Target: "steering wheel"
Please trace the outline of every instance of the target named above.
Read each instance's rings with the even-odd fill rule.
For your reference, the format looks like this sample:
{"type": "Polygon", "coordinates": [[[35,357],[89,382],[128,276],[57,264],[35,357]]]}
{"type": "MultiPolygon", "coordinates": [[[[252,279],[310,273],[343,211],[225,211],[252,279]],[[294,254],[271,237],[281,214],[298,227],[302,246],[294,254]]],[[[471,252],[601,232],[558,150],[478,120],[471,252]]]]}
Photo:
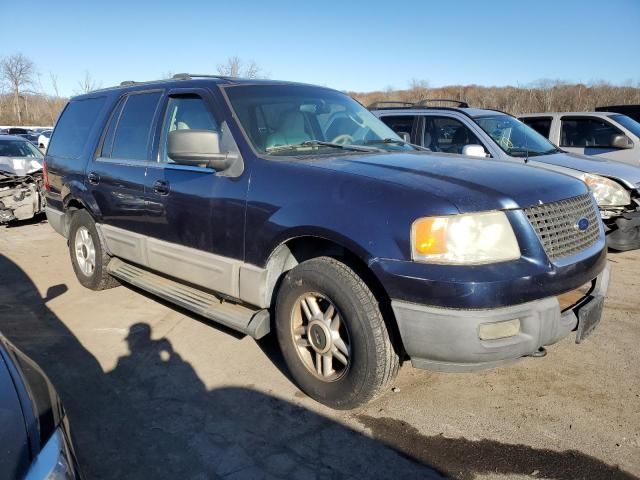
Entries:
{"type": "Polygon", "coordinates": [[[347,134],[340,134],[331,140],[332,143],[343,144],[349,144],[353,143],[354,139],[351,135],[347,134]]]}

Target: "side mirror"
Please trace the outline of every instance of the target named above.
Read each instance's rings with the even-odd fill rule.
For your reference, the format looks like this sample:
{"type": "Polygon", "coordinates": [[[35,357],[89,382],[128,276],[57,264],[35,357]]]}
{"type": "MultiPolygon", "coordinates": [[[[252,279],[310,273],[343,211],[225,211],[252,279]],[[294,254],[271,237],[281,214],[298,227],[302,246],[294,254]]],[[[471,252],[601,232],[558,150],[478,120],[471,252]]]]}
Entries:
{"type": "Polygon", "coordinates": [[[403,141],[407,143],[411,143],[410,134],[410,133],[399,131],[401,132],[396,132],[396,133],[403,141]]]}
{"type": "Polygon", "coordinates": [[[486,158],[487,155],[483,146],[475,144],[470,144],[464,146],[462,150],[462,154],[466,156],[486,158]]]}
{"type": "Polygon", "coordinates": [[[623,134],[614,134],[611,138],[611,147],[621,149],[627,149],[632,148],[633,144],[631,140],[627,136],[623,134]]]}
{"type": "Polygon", "coordinates": [[[225,170],[229,168],[235,161],[239,159],[239,155],[232,153],[221,153],[220,148],[220,138],[219,133],[209,130],[187,129],[171,131],[168,135],[168,156],[176,163],[187,165],[208,167],[218,171],[225,170]]]}

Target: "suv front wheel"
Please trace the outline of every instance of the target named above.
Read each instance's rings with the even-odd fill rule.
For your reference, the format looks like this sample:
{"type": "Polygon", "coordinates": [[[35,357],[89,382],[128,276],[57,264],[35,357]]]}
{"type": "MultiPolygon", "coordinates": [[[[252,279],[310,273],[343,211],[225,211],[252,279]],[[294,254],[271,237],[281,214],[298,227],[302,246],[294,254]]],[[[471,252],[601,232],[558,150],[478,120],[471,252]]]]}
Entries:
{"type": "Polygon", "coordinates": [[[349,267],[336,259],[328,257],[320,257],[303,262],[287,273],[279,290],[276,305],[276,327],[278,339],[285,361],[292,375],[302,390],[317,401],[337,409],[351,409],[368,402],[394,379],[399,367],[399,359],[393,348],[386,326],[375,297],[362,279],[349,267]]]}
{"type": "Polygon", "coordinates": [[[107,272],[107,266],[111,257],[107,254],[97,230],[93,218],[84,210],[75,210],[72,215],[69,232],[68,245],[74,271],[80,283],[84,286],[93,290],[103,290],[119,285],[118,281],[107,272]]]}

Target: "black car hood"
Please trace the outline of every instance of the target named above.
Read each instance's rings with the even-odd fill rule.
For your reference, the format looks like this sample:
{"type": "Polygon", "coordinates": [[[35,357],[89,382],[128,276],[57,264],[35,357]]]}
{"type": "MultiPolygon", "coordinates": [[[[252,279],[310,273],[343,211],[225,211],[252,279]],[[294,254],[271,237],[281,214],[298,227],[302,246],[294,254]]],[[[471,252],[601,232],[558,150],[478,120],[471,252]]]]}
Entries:
{"type": "Polygon", "coordinates": [[[318,158],[309,162],[316,167],[364,176],[386,182],[391,182],[408,188],[424,190],[454,205],[460,213],[480,211],[524,208],[542,203],[547,203],[587,193],[587,188],[582,182],[571,177],[542,169],[537,169],[502,161],[469,158],[457,155],[420,152],[369,154],[358,154],[318,158]]]}
{"type": "Polygon", "coordinates": [[[630,187],[636,187],[640,186],[640,167],[606,159],[568,153],[557,153],[555,154],[530,157],[531,162],[538,162],[561,166],[587,173],[592,173],[612,178],[618,179],[624,182],[630,187]]]}
{"type": "Polygon", "coordinates": [[[10,479],[23,477],[30,465],[30,451],[24,416],[15,384],[7,364],[8,358],[1,341],[0,343],[0,447],[0,478],[10,479]]]}

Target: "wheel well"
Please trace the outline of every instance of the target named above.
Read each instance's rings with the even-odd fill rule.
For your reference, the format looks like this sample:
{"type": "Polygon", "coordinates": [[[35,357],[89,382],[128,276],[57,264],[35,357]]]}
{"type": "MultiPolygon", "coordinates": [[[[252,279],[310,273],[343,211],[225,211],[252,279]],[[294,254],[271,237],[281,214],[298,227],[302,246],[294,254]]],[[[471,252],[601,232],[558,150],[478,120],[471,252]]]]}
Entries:
{"type": "Polygon", "coordinates": [[[85,207],[77,200],[73,199],[69,201],[66,207],[67,210],[71,210],[82,209],[85,207]]]}
{"type": "Polygon", "coordinates": [[[277,247],[269,259],[267,266],[267,287],[270,294],[271,306],[275,305],[275,301],[280,284],[287,272],[304,261],[323,256],[327,256],[335,258],[346,264],[358,274],[371,290],[377,300],[394,347],[399,356],[403,358],[404,350],[394,313],[391,307],[391,301],[386,291],[378,279],[363,259],[351,250],[333,241],[315,237],[296,237],[285,242],[277,247]]]}
{"type": "Polygon", "coordinates": [[[67,214],[64,217],[64,223],[63,228],[64,236],[68,238],[71,219],[72,214],[76,210],[84,209],[84,206],[78,201],[72,198],[66,205],[65,209],[67,214]]]}

